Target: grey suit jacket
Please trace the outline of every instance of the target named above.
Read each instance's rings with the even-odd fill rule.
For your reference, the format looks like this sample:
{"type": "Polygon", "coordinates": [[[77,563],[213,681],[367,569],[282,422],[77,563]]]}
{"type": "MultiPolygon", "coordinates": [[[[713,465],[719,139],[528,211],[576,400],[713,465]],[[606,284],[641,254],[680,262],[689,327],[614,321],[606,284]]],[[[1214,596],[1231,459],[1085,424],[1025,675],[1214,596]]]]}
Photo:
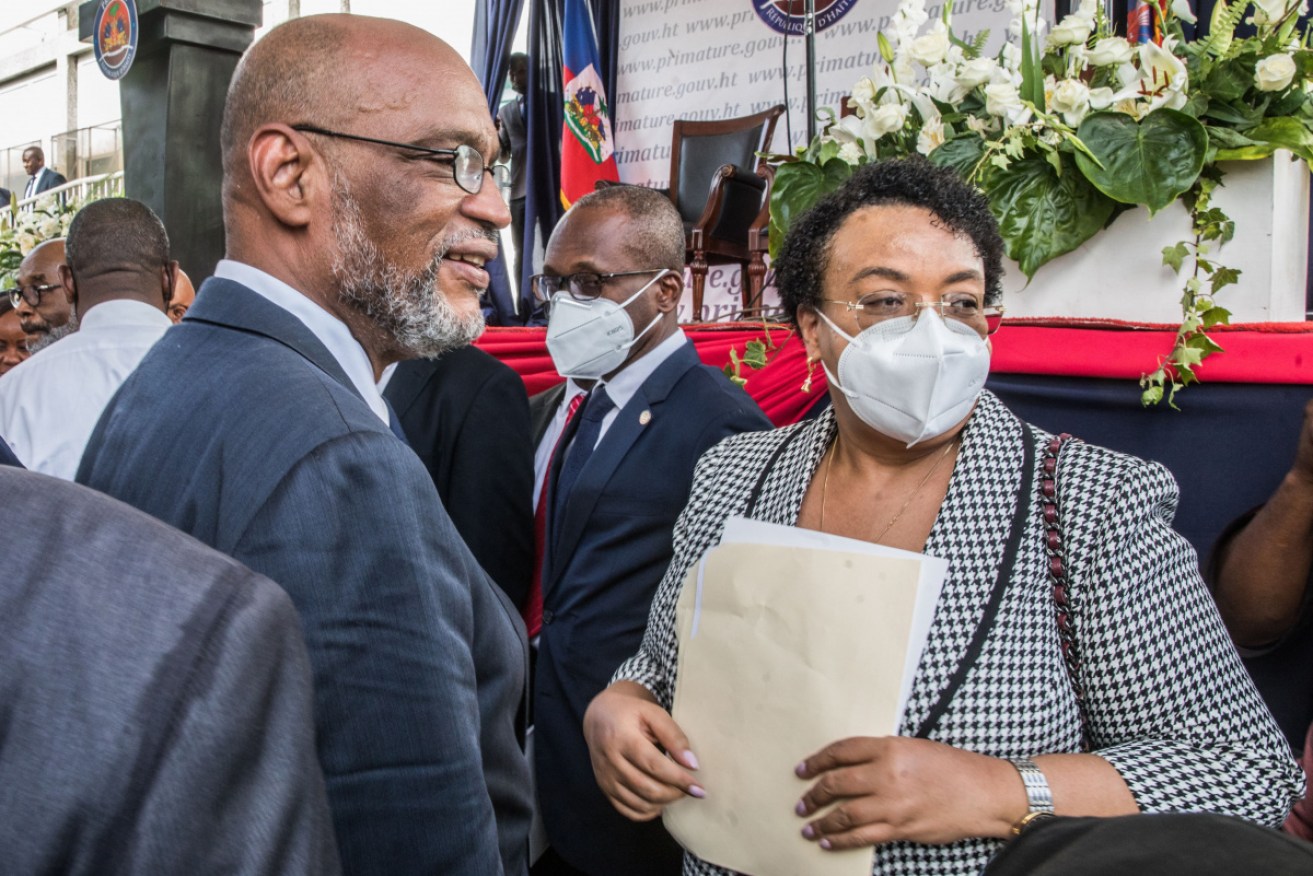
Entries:
{"type": "Polygon", "coordinates": [[[519,714],[524,702],[527,649],[519,614],[478,565],[456,532],[421,461],[369,408],[329,352],[298,319],[239,283],[210,278],[182,323],[167,331],[107,407],[83,457],[78,479],[153,514],[267,575],[287,590],[300,614],[316,682],[318,744],[344,868],[354,874],[522,874],[526,869],[530,801],[519,714]],[[166,385],[187,386],[186,392],[162,392],[166,385]]]}
{"type": "Polygon", "coordinates": [[[0,580],[0,871],[17,874],[331,874],[339,871],[322,774],[315,758],[310,668],[292,602],[275,584],[177,531],[112,499],[65,481],[12,468],[0,468],[0,491],[5,504],[5,571],[0,580]]]}

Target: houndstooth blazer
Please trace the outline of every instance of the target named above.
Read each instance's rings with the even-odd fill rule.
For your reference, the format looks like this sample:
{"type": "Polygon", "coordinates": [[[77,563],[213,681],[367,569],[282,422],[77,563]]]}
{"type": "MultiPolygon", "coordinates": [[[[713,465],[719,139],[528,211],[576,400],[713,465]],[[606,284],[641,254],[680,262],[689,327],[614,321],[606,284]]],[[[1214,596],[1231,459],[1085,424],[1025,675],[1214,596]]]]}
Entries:
{"type": "MultiPolygon", "coordinates": [[[[1060,454],[1058,487],[1091,744],[1120,773],[1143,811],[1219,811],[1277,827],[1302,791],[1303,779],[1278,729],[1246,674],[1200,577],[1194,550],[1170,525],[1178,499],[1175,481],[1163,466],[1086,444],[1070,443],[1060,454]]],[[[1078,752],[1081,744],[1081,718],[1060,649],[1039,504],[1034,502],[1009,582],[983,650],[930,737],[961,748],[999,757],[1078,752]]],[[[950,568],[899,734],[912,736],[968,647],[1000,567],[1020,487],[1025,427],[1046,442],[1048,434],[1020,422],[994,395],[983,393],[970,419],[946,496],[924,552],[950,561],[950,568]]],[[[671,708],[676,666],[675,603],[687,569],[721,538],[725,519],[745,513],[751,492],[769,459],[795,430],[801,430],[765,475],[753,518],[793,526],[810,481],[837,428],[832,411],[809,423],[728,438],[706,453],[698,465],[690,499],[676,526],[673,559],[654,601],[642,647],[614,676],[645,685],[665,708],[671,708]]],[[[899,842],[878,848],[872,871],[877,874],[976,874],[1001,843],[986,838],[938,846],[899,842]]],[[[729,872],[685,854],[684,874],[720,876],[729,872]]]]}

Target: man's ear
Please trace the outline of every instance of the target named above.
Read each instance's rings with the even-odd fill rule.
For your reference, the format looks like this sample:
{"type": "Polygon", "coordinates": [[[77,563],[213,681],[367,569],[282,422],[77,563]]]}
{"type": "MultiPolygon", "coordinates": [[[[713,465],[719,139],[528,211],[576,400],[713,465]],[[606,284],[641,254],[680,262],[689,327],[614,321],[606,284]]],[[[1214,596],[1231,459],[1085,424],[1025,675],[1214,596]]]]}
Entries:
{"type": "Polygon", "coordinates": [[[166,311],[175,294],[179,264],[178,260],[170,260],[167,264],[161,267],[161,277],[162,283],[161,287],[164,303],[166,311]]]}
{"type": "Polygon", "coordinates": [[[76,282],[71,268],[66,264],[61,264],[58,269],[61,284],[68,301],[75,307],[77,303],[77,297],[76,282]]]}
{"type": "Polygon", "coordinates": [[[248,144],[248,162],[253,184],[267,210],[285,225],[299,228],[308,224],[315,212],[313,201],[327,192],[328,186],[322,159],[305,135],[281,123],[266,124],[256,130],[248,144]]]}
{"type": "Polygon", "coordinates": [[[658,292],[656,299],[658,311],[662,313],[669,313],[677,309],[684,292],[683,273],[669,272],[658,281],[658,292]]]}

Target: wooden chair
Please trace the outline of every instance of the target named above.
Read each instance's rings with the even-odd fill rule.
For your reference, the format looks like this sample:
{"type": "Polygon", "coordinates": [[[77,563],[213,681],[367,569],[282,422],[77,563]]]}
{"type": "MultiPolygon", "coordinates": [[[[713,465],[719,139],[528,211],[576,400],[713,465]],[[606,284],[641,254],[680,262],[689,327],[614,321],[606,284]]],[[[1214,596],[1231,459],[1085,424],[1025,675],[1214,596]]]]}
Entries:
{"type": "MultiPolygon", "coordinates": [[[[764,261],[769,224],[769,194],[773,175],[763,169],[768,165],[755,154],[769,147],[778,119],[786,108],[782,103],[748,116],[716,121],[675,120],[673,133],[669,196],[685,224],[686,262],[690,267],[693,285],[692,298],[694,320],[700,319],[707,273],[711,264],[737,263],[743,271],[742,301],[745,311],[760,301],[766,268],[764,261]]],[[[600,181],[599,188],[612,184],[600,181]]]]}

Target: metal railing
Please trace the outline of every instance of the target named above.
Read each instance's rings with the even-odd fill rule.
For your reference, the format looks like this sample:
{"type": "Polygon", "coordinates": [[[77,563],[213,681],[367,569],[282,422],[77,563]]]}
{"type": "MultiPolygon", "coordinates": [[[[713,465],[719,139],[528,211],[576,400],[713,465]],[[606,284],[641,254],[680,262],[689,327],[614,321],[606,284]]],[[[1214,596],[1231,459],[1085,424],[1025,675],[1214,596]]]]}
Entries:
{"type": "Polygon", "coordinates": [[[78,178],[28,198],[17,199],[17,209],[21,210],[50,198],[63,198],[66,202],[78,204],[91,200],[107,197],[121,196],[123,192],[123,170],[110,173],[106,173],[78,178]]]}

